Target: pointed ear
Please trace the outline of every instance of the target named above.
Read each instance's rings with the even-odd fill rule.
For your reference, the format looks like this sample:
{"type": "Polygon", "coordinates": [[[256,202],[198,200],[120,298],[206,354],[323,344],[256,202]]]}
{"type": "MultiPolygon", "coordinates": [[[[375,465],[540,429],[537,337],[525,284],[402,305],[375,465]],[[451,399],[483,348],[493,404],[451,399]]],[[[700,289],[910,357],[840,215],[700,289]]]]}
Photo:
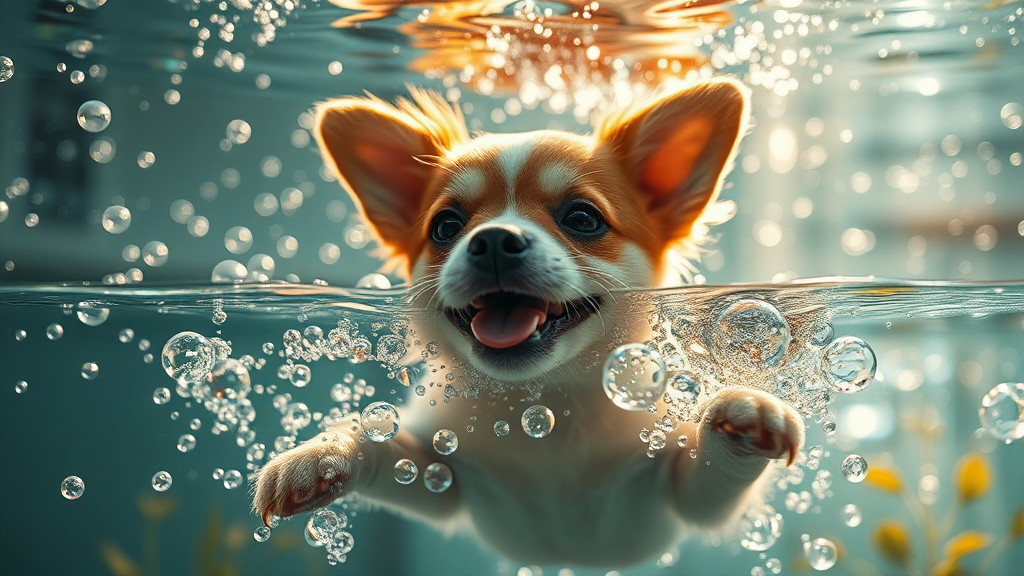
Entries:
{"type": "Polygon", "coordinates": [[[703,83],[660,98],[642,107],[608,119],[596,131],[601,144],[607,145],[621,164],[629,180],[643,195],[653,222],[658,224],[666,242],[687,238],[706,207],[714,201],[746,127],[748,118],[747,89],[738,82],[722,79],[703,83]]]}
{"type": "Polygon", "coordinates": [[[406,111],[376,99],[366,98],[344,98],[323,104],[319,109],[314,133],[327,164],[332,165],[341,182],[376,233],[385,251],[400,256],[408,256],[410,249],[409,236],[421,218],[422,201],[435,170],[431,163],[442,153],[429,125],[406,111]]]}

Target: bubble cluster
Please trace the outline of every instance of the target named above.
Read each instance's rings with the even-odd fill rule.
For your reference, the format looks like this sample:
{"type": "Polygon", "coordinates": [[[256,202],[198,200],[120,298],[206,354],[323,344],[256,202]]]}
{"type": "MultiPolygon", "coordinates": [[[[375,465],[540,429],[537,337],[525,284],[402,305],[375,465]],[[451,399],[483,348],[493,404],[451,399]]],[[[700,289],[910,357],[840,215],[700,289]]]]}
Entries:
{"type": "Polygon", "coordinates": [[[990,434],[998,439],[1008,443],[1024,438],[1024,383],[1002,383],[992,388],[983,398],[979,411],[982,427],[990,434]]]}
{"type": "Polygon", "coordinates": [[[84,494],[85,488],[85,483],[83,479],[77,476],[69,476],[62,481],[60,490],[63,497],[69,500],[75,500],[79,498],[84,494]]]}
{"type": "MultiPolygon", "coordinates": [[[[393,438],[398,433],[400,424],[399,414],[394,406],[386,402],[374,402],[364,408],[361,414],[361,421],[364,434],[371,440],[375,442],[385,442],[393,438]]],[[[438,436],[435,434],[435,449],[437,446],[438,436]]],[[[453,445],[458,446],[456,438],[453,445]]]]}
{"type": "Polygon", "coordinates": [[[660,398],[666,387],[666,367],[659,353],[645,344],[628,344],[617,348],[610,353],[604,364],[602,380],[605,393],[611,401],[621,408],[634,411],[645,410],[660,398]]]}
{"type": "Polygon", "coordinates": [[[526,409],[523,413],[521,419],[521,424],[524,431],[527,435],[533,438],[544,438],[551,432],[555,424],[555,418],[553,412],[545,406],[541,405],[535,405],[526,409]]]}

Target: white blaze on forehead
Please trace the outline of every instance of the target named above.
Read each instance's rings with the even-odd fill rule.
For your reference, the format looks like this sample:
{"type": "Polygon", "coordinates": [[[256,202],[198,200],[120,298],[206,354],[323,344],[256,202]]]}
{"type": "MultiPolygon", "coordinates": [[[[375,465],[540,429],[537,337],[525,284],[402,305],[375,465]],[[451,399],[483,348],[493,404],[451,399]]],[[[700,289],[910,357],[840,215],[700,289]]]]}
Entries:
{"type": "Polygon", "coordinates": [[[540,171],[539,182],[542,191],[548,194],[556,194],[563,191],[566,188],[576,179],[578,175],[577,171],[567,164],[556,162],[544,166],[540,171]]]}
{"type": "Polygon", "coordinates": [[[508,138],[507,142],[500,144],[497,155],[497,162],[505,181],[508,200],[510,206],[514,204],[514,197],[515,185],[522,170],[525,166],[533,146],[532,140],[528,138],[508,138]]]}
{"type": "Polygon", "coordinates": [[[474,199],[483,193],[485,188],[486,180],[484,173],[478,168],[469,167],[457,170],[448,183],[447,188],[450,192],[458,197],[467,201],[474,199]]]}

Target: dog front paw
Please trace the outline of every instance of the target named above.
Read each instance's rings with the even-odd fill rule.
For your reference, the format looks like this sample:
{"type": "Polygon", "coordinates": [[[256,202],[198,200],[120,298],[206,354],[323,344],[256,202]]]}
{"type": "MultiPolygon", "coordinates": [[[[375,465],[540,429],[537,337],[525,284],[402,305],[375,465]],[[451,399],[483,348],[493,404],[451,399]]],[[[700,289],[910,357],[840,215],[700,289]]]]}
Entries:
{"type": "Polygon", "coordinates": [[[804,441],[804,425],[801,417],[792,407],[770,394],[757,390],[741,387],[730,387],[719,391],[709,402],[702,419],[710,429],[727,440],[734,452],[742,454],[755,454],[771,459],[787,456],[787,465],[791,465],[804,441]]]}
{"type": "Polygon", "coordinates": [[[272,459],[258,472],[255,483],[253,501],[253,509],[268,527],[273,516],[286,517],[326,506],[339,496],[343,487],[347,485],[353,476],[355,445],[351,439],[335,432],[326,432],[272,459]]]}

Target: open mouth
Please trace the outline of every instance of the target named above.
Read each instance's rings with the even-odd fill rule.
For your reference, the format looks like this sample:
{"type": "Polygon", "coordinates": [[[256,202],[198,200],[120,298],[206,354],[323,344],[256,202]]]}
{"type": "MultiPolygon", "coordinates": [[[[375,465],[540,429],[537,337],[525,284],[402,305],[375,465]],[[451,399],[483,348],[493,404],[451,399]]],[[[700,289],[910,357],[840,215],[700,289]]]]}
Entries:
{"type": "Polygon", "coordinates": [[[599,297],[589,297],[567,302],[552,302],[536,296],[504,291],[495,291],[478,296],[465,308],[448,310],[446,314],[451,322],[483,348],[510,352],[535,349],[551,342],[560,335],[578,325],[598,311],[600,304],[599,297]]]}

